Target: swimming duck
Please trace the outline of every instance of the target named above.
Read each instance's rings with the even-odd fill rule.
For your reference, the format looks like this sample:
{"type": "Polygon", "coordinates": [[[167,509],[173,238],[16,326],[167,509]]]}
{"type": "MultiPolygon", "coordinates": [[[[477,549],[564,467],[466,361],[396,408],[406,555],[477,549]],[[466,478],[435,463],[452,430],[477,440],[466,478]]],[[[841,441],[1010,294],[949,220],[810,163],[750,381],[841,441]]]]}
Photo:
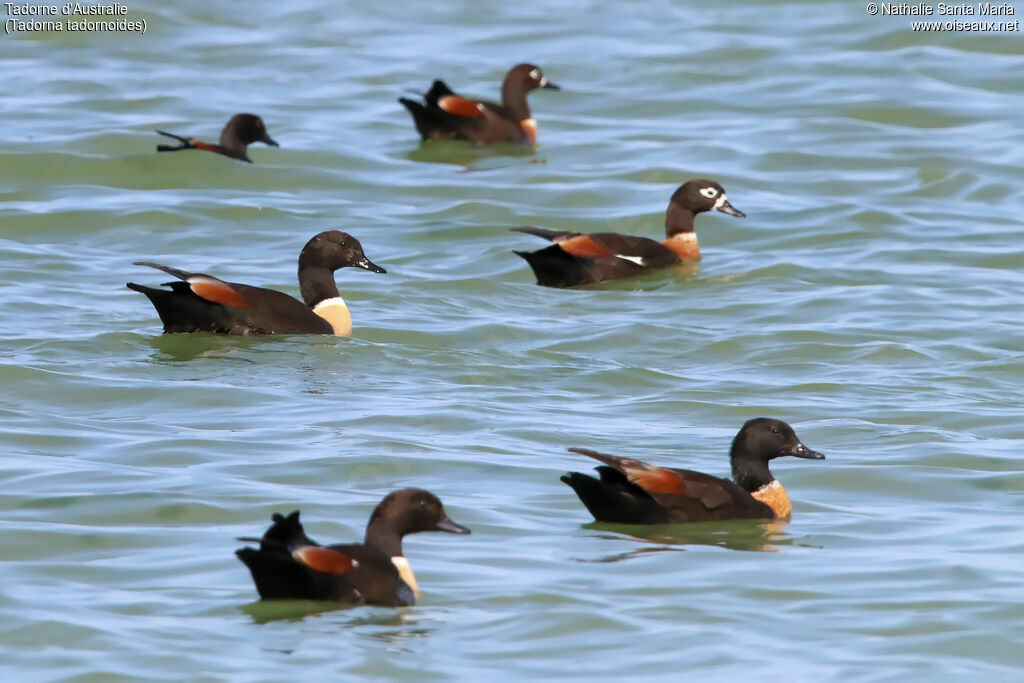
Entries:
{"type": "Polygon", "coordinates": [[[272,517],[273,523],[261,539],[241,538],[237,540],[260,543],[259,549],[245,547],[236,551],[236,555],[249,569],[261,599],[319,600],[370,604],[394,607],[413,605],[419,595],[415,577],[402,549],[402,539],[407,534],[425,531],[440,531],[457,534],[470,534],[469,529],[452,521],[446,514],[440,500],[427,490],[408,488],[390,493],[375,508],[368,523],[363,544],[321,546],[306,535],[299,519],[299,510],[286,516],[276,513],[272,517]]]}
{"type": "Polygon", "coordinates": [[[351,315],[336,286],[333,271],[345,267],[355,267],[378,273],[387,272],[367,259],[358,240],[345,232],[330,230],[318,234],[308,241],[299,255],[298,279],[304,303],[279,291],[224,281],[206,274],[188,272],[153,262],[141,261],[134,263],[163,271],[179,279],[164,285],[171,290],[148,287],[129,282],[126,286],[147,296],[158,312],[166,333],[208,332],[238,335],[256,335],[282,333],[327,334],[348,337],[352,330],[351,315]]]}
{"type": "Polygon", "coordinates": [[[559,479],[571,487],[597,521],[628,524],[658,524],[722,520],[740,518],[788,520],[791,516],[791,503],[785,489],[769,470],[769,461],[785,455],[808,459],[825,459],[824,455],[808,448],[799,440],[791,426],[779,419],[755,418],[745,423],[733,440],[730,455],[733,481],[694,471],[658,467],[635,460],[605,454],[582,448],[570,448],[569,451],[588,456],[605,464],[596,468],[600,478],[576,472],[566,473],[559,479]]]}
{"type": "Polygon", "coordinates": [[[514,66],[507,74],[502,85],[502,104],[481,100],[473,100],[457,95],[442,80],[436,80],[424,95],[424,103],[404,98],[398,99],[410,112],[422,140],[468,140],[480,145],[503,142],[537,145],[537,121],[532,117],[526,94],[535,89],[561,89],[545,77],[539,67],[526,63],[514,66]]]}
{"type": "Polygon", "coordinates": [[[708,211],[717,211],[738,217],[746,217],[728,201],[724,187],[713,180],[694,179],[683,183],[671,197],[665,218],[666,238],[660,242],[649,238],[611,233],[585,233],[550,230],[528,226],[513,227],[509,230],[535,235],[553,242],[552,246],[533,252],[513,251],[531,266],[540,285],[554,287],[568,287],[634,276],[681,262],[699,260],[700,252],[694,226],[695,215],[708,211]]]}
{"type": "Polygon", "coordinates": [[[233,116],[222,130],[218,144],[205,143],[195,138],[187,138],[168,132],[157,130],[159,134],[179,141],[179,146],[157,145],[157,152],[170,152],[188,149],[198,149],[212,152],[246,162],[253,163],[247,154],[247,145],[256,142],[261,142],[278,148],[278,143],[270,137],[261,118],[252,114],[240,113],[233,116]]]}

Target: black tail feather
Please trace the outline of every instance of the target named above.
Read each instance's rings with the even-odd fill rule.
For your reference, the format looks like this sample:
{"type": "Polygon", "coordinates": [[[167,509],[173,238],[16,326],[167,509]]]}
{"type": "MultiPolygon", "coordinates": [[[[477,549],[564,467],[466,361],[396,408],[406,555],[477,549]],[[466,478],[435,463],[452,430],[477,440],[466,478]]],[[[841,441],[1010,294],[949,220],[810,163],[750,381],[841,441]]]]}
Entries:
{"type": "Polygon", "coordinates": [[[290,552],[295,546],[310,545],[315,546],[320,545],[305,535],[303,527],[299,520],[300,512],[296,510],[286,516],[276,513],[272,515],[273,524],[267,530],[261,540],[261,550],[268,550],[280,549],[283,545],[290,552]]]}
{"type": "Polygon", "coordinates": [[[413,118],[416,129],[424,141],[430,139],[440,131],[444,131],[448,127],[450,115],[435,107],[428,107],[421,103],[407,98],[398,98],[399,102],[405,106],[413,118]]]}
{"type": "Polygon", "coordinates": [[[668,522],[668,515],[649,495],[637,486],[601,471],[601,479],[577,472],[568,472],[559,479],[572,488],[580,500],[597,521],[627,524],[644,524],[668,522]]]}
{"type": "Polygon", "coordinates": [[[180,144],[178,146],[164,145],[157,145],[157,151],[159,152],[178,151],[186,149],[193,149],[197,146],[188,139],[178,135],[164,131],[156,130],[158,134],[177,140],[180,144]]]}
{"type": "Polygon", "coordinates": [[[441,80],[435,80],[424,96],[424,100],[428,106],[434,107],[438,107],[438,100],[442,97],[456,94],[441,80]]]}
{"type": "Polygon", "coordinates": [[[312,571],[294,560],[290,552],[298,545],[319,545],[306,535],[299,520],[299,510],[285,516],[275,512],[272,516],[273,523],[260,539],[238,539],[253,542],[259,540],[259,549],[247,546],[236,550],[236,555],[249,569],[260,597],[265,600],[278,599],[332,600],[357,603],[360,599],[360,594],[346,577],[312,571]]]}
{"type": "Polygon", "coordinates": [[[588,456],[603,462],[616,457],[614,456],[589,449],[580,447],[571,447],[567,449],[570,452],[588,456]]]}
{"type": "Polygon", "coordinates": [[[570,231],[563,231],[544,229],[526,225],[511,227],[508,229],[511,231],[534,235],[553,242],[559,238],[563,238],[579,236],[581,233],[570,231]]]}
{"type": "Polygon", "coordinates": [[[151,292],[159,292],[164,290],[160,290],[131,282],[126,283],[126,287],[132,290],[145,294],[149,296],[151,292]]]}
{"type": "Polygon", "coordinates": [[[186,280],[194,274],[176,268],[148,261],[137,261],[132,264],[149,267],[165,272],[181,280],[186,280]]]}
{"type": "Polygon", "coordinates": [[[517,251],[512,252],[527,261],[534,273],[539,285],[559,288],[570,287],[596,281],[584,266],[589,260],[575,257],[565,252],[557,245],[550,246],[533,252],[517,251]]]}
{"type": "Polygon", "coordinates": [[[125,284],[128,288],[146,295],[156,310],[163,325],[165,333],[182,333],[205,332],[242,334],[243,324],[234,318],[231,312],[221,305],[209,302],[195,295],[187,283],[178,281],[168,283],[171,289],[154,288],[130,282],[125,284]]]}

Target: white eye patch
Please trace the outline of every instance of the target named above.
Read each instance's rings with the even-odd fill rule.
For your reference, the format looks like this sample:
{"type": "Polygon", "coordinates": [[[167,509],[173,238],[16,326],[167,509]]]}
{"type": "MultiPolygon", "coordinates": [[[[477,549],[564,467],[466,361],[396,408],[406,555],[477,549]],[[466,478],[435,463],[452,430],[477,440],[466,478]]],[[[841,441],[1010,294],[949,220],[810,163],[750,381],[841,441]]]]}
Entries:
{"type": "Polygon", "coordinates": [[[704,187],[699,190],[700,194],[710,199],[714,199],[718,194],[718,190],[712,187],[704,187]]]}
{"type": "Polygon", "coordinates": [[[529,75],[532,79],[539,80],[542,78],[540,73],[538,69],[533,69],[529,74],[529,75]]]}

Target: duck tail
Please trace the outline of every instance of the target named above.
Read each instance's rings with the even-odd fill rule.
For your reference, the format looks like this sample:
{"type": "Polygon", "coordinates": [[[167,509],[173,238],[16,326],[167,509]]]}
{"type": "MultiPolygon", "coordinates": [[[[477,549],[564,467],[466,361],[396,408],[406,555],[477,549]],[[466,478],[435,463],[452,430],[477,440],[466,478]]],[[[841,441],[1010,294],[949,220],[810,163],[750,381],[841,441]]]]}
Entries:
{"type": "Polygon", "coordinates": [[[158,134],[177,140],[179,144],[178,146],[166,145],[157,145],[157,152],[169,152],[178,151],[186,149],[195,149],[196,145],[188,139],[178,135],[164,131],[156,130],[158,134]]]}

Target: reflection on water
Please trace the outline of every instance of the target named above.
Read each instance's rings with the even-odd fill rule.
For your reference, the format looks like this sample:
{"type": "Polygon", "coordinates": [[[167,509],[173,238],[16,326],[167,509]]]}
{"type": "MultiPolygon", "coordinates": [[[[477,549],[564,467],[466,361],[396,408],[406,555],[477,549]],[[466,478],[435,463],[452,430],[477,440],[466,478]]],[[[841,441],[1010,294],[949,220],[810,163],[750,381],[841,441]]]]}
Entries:
{"type": "MultiPolygon", "coordinates": [[[[593,522],[582,527],[600,531],[611,531],[627,535],[636,540],[673,546],[695,545],[721,547],[731,550],[765,552],[778,552],[781,546],[802,545],[784,532],[786,522],[778,521],[731,520],[723,522],[701,522],[666,525],[628,525],[593,522]]],[[[676,548],[643,548],[597,561],[616,561],[649,552],[682,549],[676,548]]],[[[600,537],[619,540],[620,536],[606,535],[600,537]]]]}
{"type": "Polygon", "coordinates": [[[308,617],[319,616],[326,613],[339,611],[353,608],[355,606],[343,603],[293,600],[271,600],[265,601],[261,600],[239,607],[240,611],[250,616],[255,623],[264,624],[279,621],[301,621],[308,617]]]}
{"type": "MultiPolygon", "coordinates": [[[[404,155],[409,161],[458,165],[464,167],[465,172],[494,170],[504,168],[533,156],[536,151],[527,146],[508,144],[498,144],[480,147],[465,141],[431,141],[422,143],[419,147],[408,152],[404,155]]],[[[545,163],[543,159],[529,159],[529,163],[545,163]]]]}
{"type": "Polygon", "coordinates": [[[278,622],[300,622],[307,619],[334,616],[346,611],[352,616],[336,620],[339,629],[352,630],[360,629],[362,637],[394,645],[401,645],[404,641],[430,636],[437,629],[424,624],[430,621],[415,613],[413,608],[383,608],[354,605],[344,603],[290,600],[256,601],[239,607],[239,611],[248,615],[255,624],[263,625],[278,622]]]}
{"type": "Polygon", "coordinates": [[[240,349],[252,349],[268,339],[275,338],[246,337],[230,335],[221,335],[210,333],[180,334],[162,334],[161,327],[156,327],[151,338],[146,341],[156,352],[150,357],[157,362],[186,362],[198,359],[227,359],[252,363],[257,362],[253,359],[243,357],[235,353],[240,349]]]}
{"type": "MultiPolygon", "coordinates": [[[[681,263],[635,277],[583,285],[573,288],[573,291],[657,291],[674,290],[680,286],[695,281],[700,273],[700,263],[691,261],[681,263]]],[[[650,225],[623,226],[610,225],[609,230],[652,239],[659,241],[665,237],[660,226],[650,225]]],[[[564,225],[560,224],[537,226],[553,229],[562,229],[571,230],[576,229],[570,224],[564,225]]],[[[547,246],[545,242],[534,239],[536,245],[531,248],[521,247],[522,249],[533,250],[547,246]]]]}

